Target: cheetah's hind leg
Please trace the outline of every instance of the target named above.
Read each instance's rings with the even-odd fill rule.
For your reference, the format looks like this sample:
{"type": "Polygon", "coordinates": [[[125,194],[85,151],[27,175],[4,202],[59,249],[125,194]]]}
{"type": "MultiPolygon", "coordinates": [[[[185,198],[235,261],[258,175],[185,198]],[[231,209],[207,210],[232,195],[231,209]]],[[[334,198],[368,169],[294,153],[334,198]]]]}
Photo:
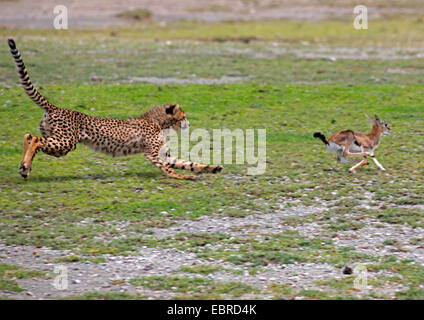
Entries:
{"type": "Polygon", "coordinates": [[[22,160],[19,167],[19,172],[22,177],[27,178],[31,170],[32,166],[32,162],[35,155],[39,150],[39,149],[42,145],[41,139],[35,136],[29,135],[31,134],[26,134],[24,137],[24,151],[22,160]]]}
{"type": "Polygon", "coordinates": [[[41,151],[51,156],[60,157],[65,155],[69,152],[75,149],[76,143],[73,139],[67,140],[59,139],[55,137],[42,138],[28,134],[24,138],[24,154],[22,160],[20,164],[19,171],[22,177],[27,178],[31,171],[33,159],[38,151],[41,151]]]}

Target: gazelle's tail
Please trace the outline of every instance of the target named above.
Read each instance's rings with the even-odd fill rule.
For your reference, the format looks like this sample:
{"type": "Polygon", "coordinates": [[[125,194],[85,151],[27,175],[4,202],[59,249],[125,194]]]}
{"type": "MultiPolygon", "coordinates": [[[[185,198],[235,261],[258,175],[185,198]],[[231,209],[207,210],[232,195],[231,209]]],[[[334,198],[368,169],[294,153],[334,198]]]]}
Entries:
{"type": "Polygon", "coordinates": [[[22,87],[26,93],[31,99],[35,103],[42,108],[47,111],[56,108],[56,107],[44,98],[32,84],[24,64],[20,54],[13,39],[8,39],[8,44],[10,48],[10,51],[14,59],[17,69],[22,87]]]}
{"type": "Polygon", "coordinates": [[[319,132],[315,132],[313,136],[314,138],[318,138],[326,145],[330,144],[329,143],[326,139],[324,135],[323,134],[319,132]]]}

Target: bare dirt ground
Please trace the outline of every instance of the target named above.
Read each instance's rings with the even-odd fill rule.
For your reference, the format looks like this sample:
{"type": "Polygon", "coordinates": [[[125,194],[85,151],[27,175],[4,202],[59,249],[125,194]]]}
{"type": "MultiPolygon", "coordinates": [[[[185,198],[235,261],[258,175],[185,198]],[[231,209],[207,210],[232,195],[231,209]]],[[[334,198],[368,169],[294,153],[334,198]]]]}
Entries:
{"type": "MultiPolygon", "coordinates": [[[[69,26],[78,28],[91,27],[101,28],[110,25],[124,24],[132,22],[115,16],[121,12],[136,9],[146,9],[152,13],[152,20],[162,22],[185,20],[213,21],[232,20],[290,19],[294,20],[313,21],[324,19],[335,18],[352,17],[354,7],[357,3],[347,0],[336,1],[302,0],[297,1],[279,0],[266,0],[262,1],[244,0],[175,0],[171,1],[161,0],[128,0],[124,1],[102,0],[85,1],[81,0],[41,0],[37,1],[26,0],[0,1],[0,26],[5,26],[9,28],[47,28],[52,26],[54,17],[53,8],[58,5],[65,5],[68,10],[68,20],[69,26]]],[[[417,0],[411,0],[398,3],[394,2],[370,1],[365,0],[360,3],[369,6],[369,17],[373,18],[395,14],[418,14],[424,10],[417,0]]]]}

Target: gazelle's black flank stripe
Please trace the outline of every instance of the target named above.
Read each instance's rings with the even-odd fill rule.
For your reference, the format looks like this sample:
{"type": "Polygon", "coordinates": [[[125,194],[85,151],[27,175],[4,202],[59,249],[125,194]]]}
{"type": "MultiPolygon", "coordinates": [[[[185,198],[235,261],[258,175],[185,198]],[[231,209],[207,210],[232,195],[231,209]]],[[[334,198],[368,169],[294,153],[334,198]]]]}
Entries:
{"type": "Polygon", "coordinates": [[[45,110],[50,110],[56,107],[53,105],[44,98],[32,84],[29,76],[25,67],[24,63],[13,39],[8,39],[8,43],[10,48],[10,51],[14,59],[16,65],[20,80],[20,82],[25,91],[32,101],[45,110]]]}

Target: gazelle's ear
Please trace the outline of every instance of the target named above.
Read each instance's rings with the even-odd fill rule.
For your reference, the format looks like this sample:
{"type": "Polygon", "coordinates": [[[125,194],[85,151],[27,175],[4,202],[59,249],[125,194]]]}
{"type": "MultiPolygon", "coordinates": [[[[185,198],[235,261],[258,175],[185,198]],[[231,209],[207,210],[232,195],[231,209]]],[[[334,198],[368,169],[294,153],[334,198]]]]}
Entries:
{"type": "Polygon", "coordinates": [[[381,122],[378,116],[375,114],[375,120],[378,126],[382,126],[381,122]]]}
{"type": "Polygon", "coordinates": [[[372,125],[374,121],[365,113],[364,114],[369,122],[370,122],[372,125]]]}

